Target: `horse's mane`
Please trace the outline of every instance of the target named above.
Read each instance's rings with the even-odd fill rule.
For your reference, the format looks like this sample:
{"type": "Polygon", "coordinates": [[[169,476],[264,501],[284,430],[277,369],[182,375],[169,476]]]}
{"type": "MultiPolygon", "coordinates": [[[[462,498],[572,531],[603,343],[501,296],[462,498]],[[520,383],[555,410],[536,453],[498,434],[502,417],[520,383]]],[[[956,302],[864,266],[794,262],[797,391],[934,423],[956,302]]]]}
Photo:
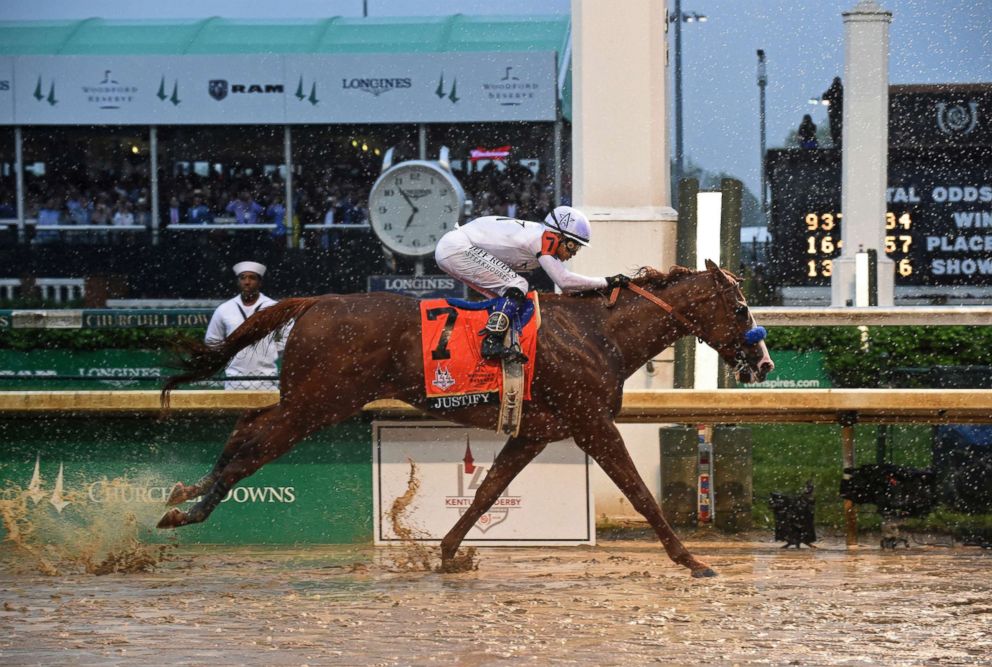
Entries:
{"type": "MultiPolygon", "coordinates": [[[[639,286],[649,286],[660,289],[677,282],[683,279],[701,272],[692,270],[682,266],[675,265],[671,267],[667,274],[652,267],[645,266],[638,268],[631,277],[631,282],[639,286]]],[[[603,289],[598,290],[589,290],[571,294],[571,296],[586,297],[603,297],[603,289]]]]}
{"type": "Polygon", "coordinates": [[[701,271],[695,271],[683,266],[676,265],[671,267],[668,273],[663,272],[653,268],[645,266],[638,269],[632,277],[631,282],[639,286],[649,286],[657,288],[663,288],[678,282],[688,277],[701,273],[701,271]]]}
{"type": "MultiPolygon", "coordinates": [[[[695,270],[679,265],[673,265],[667,273],[648,266],[641,266],[631,277],[631,283],[643,287],[648,287],[659,290],[696,275],[708,273],[708,269],[695,270]]],[[[590,290],[572,294],[580,297],[603,296],[603,290],[590,290]]],[[[719,269],[736,282],[740,282],[741,278],[731,272],[724,269],[719,269]]]]}

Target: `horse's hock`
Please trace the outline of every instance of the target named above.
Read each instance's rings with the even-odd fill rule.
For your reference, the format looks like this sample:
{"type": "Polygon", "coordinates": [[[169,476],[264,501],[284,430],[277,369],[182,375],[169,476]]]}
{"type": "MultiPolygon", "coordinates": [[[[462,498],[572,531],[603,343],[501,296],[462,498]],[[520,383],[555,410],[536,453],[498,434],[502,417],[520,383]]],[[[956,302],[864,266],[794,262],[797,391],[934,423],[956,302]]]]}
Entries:
{"type": "MultiPolygon", "coordinates": [[[[750,428],[717,424],[713,429],[709,479],[713,494],[713,522],[719,528],[730,532],[751,529],[752,489],[752,438],[750,428]]],[[[693,426],[677,425],[660,428],[661,466],[661,504],[666,517],[671,524],[677,526],[694,526],[699,523],[700,469],[700,446],[697,427],[693,426]]]]}

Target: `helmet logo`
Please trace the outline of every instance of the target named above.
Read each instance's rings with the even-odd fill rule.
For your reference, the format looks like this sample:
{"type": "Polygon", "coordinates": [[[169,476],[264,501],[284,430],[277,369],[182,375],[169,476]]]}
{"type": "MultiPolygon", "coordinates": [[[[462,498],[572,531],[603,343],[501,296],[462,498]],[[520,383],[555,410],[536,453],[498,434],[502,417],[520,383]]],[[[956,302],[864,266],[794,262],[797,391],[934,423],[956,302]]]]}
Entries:
{"type": "Polygon", "coordinates": [[[566,212],[562,217],[558,219],[559,227],[562,231],[567,230],[570,225],[572,221],[572,217],[571,212],[566,212]]]}

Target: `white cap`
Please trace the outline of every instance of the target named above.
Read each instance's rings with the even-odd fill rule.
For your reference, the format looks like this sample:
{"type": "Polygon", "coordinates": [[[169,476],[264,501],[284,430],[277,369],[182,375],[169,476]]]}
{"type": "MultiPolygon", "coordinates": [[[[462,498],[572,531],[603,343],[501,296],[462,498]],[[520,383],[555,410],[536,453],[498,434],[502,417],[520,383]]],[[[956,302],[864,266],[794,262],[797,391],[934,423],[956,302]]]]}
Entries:
{"type": "Polygon", "coordinates": [[[257,262],[247,261],[237,263],[233,266],[233,270],[236,276],[240,276],[242,273],[251,272],[263,277],[266,271],[266,266],[257,262]]]}

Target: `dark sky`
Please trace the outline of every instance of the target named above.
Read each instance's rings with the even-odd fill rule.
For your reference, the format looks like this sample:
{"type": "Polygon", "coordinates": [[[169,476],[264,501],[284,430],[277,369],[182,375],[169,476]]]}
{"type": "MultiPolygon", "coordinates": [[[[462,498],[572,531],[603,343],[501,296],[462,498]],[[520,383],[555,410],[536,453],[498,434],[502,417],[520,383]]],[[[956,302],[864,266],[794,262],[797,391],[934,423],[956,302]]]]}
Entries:
{"type": "MultiPolygon", "coordinates": [[[[841,13],[855,7],[855,0],[683,0],[683,10],[707,15],[706,23],[684,24],[683,41],[684,142],[687,158],[710,171],[734,174],[756,193],[760,178],[758,89],[756,83],[756,49],[764,49],[768,59],[767,115],[769,148],[780,145],[806,112],[819,124],[826,123],[825,108],[807,103],[825,90],[834,76],[843,74],[844,31],[841,13]]],[[[893,14],[890,37],[890,82],[898,83],[992,82],[992,0],[881,0],[880,5],[893,14]]],[[[253,2],[245,0],[170,0],[166,2],[135,2],[131,0],[8,0],[0,4],[0,20],[102,17],[107,18],[192,18],[212,16],[252,18],[313,18],[337,15],[362,16],[363,0],[294,0],[283,2],[253,2]]],[[[366,0],[370,16],[470,14],[558,14],[570,12],[570,0],[366,0]]]]}

